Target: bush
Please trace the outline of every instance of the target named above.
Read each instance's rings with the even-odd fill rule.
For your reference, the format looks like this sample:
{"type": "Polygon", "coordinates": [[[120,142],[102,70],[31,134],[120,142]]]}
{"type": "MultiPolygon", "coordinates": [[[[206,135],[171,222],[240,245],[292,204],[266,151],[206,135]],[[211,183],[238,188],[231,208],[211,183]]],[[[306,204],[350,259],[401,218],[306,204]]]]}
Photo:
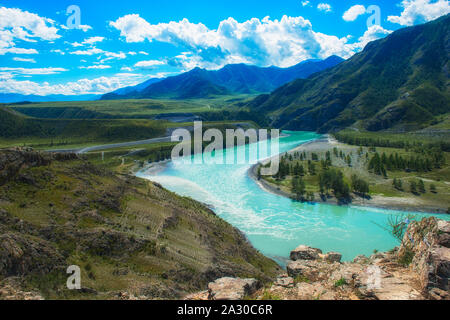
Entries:
{"type": "Polygon", "coordinates": [[[337,288],[348,284],[347,281],[343,278],[341,278],[341,279],[335,282],[334,286],[337,288]]]}

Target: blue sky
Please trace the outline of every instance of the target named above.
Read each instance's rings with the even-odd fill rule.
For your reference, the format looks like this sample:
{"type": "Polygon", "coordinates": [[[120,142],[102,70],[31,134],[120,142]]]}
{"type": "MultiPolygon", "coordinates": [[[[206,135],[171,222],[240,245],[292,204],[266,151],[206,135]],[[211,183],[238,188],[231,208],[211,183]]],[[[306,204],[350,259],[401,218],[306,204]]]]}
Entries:
{"type": "Polygon", "coordinates": [[[383,37],[400,28],[432,20],[450,12],[449,0],[280,0],[276,1],[238,0],[215,1],[193,0],[147,1],[135,0],[119,1],[115,0],[103,1],[72,0],[68,1],[0,0],[0,93],[13,93],[47,95],[52,94],[101,94],[124,86],[133,85],[153,77],[166,77],[198,67],[216,69],[230,63],[243,63],[265,66],[288,67],[309,58],[322,59],[334,54],[347,58],[362,50],[368,42],[383,37]],[[81,11],[81,25],[75,29],[69,29],[67,23],[67,7],[77,5],[81,11]],[[373,17],[374,11],[368,14],[367,9],[374,5],[378,6],[380,14],[379,24],[368,24],[368,19],[373,17]]]}

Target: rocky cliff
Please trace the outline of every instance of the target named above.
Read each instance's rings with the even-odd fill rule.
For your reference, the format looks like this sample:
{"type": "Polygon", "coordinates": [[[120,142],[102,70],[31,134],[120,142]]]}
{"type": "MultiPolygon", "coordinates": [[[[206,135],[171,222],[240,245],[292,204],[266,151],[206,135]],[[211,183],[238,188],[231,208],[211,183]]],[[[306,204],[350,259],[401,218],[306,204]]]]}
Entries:
{"type": "Polygon", "coordinates": [[[352,262],[341,263],[341,254],[334,252],[324,254],[321,250],[303,245],[291,252],[291,261],[287,266],[286,273],[279,276],[273,284],[264,287],[255,279],[239,279],[229,278],[219,279],[209,284],[208,290],[188,296],[187,299],[199,300],[208,299],[227,300],[242,299],[246,297],[262,300],[422,300],[426,299],[443,300],[450,300],[449,280],[450,276],[450,257],[449,252],[450,222],[430,218],[410,223],[401,246],[385,253],[377,253],[369,257],[359,256],[352,262]]]}

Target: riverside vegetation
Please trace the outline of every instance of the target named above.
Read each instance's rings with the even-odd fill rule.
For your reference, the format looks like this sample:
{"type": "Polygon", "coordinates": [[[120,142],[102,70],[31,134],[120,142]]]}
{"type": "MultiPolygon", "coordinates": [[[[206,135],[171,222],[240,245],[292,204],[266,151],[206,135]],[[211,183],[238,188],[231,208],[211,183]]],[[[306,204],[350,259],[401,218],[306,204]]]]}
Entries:
{"type": "MultiPolygon", "coordinates": [[[[395,145],[404,146],[397,149],[383,140],[373,140],[370,147],[356,146],[340,143],[333,139],[327,139],[302,146],[282,156],[278,174],[267,177],[257,176],[274,189],[280,190],[288,196],[300,201],[317,201],[344,204],[354,203],[359,204],[381,206],[406,210],[448,212],[450,208],[450,201],[448,196],[450,192],[450,169],[449,165],[450,154],[444,151],[442,144],[430,144],[403,142],[396,141],[395,145]]],[[[349,142],[360,141],[347,138],[349,142]]],[[[343,138],[338,133],[336,137],[343,138]]],[[[259,172],[260,168],[255,169],[259,172]]]]}

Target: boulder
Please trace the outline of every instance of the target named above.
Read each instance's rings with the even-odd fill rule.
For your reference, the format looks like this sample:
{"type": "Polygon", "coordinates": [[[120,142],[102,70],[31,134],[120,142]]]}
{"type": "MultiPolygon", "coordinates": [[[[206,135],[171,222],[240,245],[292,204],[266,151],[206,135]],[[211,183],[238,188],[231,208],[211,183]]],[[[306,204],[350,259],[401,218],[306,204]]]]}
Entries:
{"type": "Polygon", "coordinates": [[[324,260],[330,263],[340,263],[342,258],[342,254],[335,252],[329,252],[324,256],[324,260]]]}
{"type": "Polygon", "coordinates": [[[320,264],[313,261],[303,260],[300,260],[296,261],[291,261],[287,266],[287,272],[290,277],[295,278],[300,277],[304,277],[308,279],[309,280],[315,279],[319,276],[320,270],[320,264]]]}
{"type": "Polygon", "coordinates": [[[209,291],[202,291],[197,293],[191,294],[185,297],[183,300],[192,301],[206,301],[209,299],[209,295],[210,295],[209,291]]]}
{"type": "Polygon", "coordinates": [[[450,221],[438,220],[437,227],[438,228],[437,233],[437,244],[445,247],[450,248],[450,221]]]}
{"type": "Polygon", "coordinates": [[[399,258],[411,263],[411,267],[419,276],[419,280],[422,291],[430,293],[434,288],[446,291],[450,290],[449,282],[450,274],[450,250],[449,246],[450,238],[450,222],[437,219],[433,217],[419,221],[415,221],[410,224],[406,232],[399,251],[399,258]]]}
{"type": "Polygon", "coordinates": [[[208,285],[210,300],[241,300],[245,297],[254,294],[257,290],[261,288],[261,281],[254,279],[246,279],[225,277],[217,280],[213,282],[208,285]]]}
{"type": "MultiPolygon", "coordinates": [[[[377,274],[366,269],[365,271],[358,274],[355,279],[355,283],[358,283],[358,290],[361,297],[372,298],[379,300],[420,300],[424,299],[420,292],[413,287],[411,279],[407,276],[404,277],[400,274],[393,274],[380,269],[378,274],[377,274]]],[[[377,266],[371,266],[372,268],[377,266]]]]}
{"type": "Polygon", "coordinates": [[[428,276],[426,280],[427,280],[428,284],[427,284],[430,289],[435,288],[441,289],[445,291],[450,291],[450,248],[442,247],[434,247],[431,252],[428,262],[429,262],[428,276]]]}
{"type": "Polygon", "coordinates": [[[303,245],[302,245],[297,248],[291,252],[290,257],[291,261],[304,260],[316,260],[320,258],[320,254],[323,252],[319,249],[313,248],[303,245]]]}
{"type": "Polygon", "coordinates": [[[369,258],[363,255],[358,255],[358,256],[354,258],[353,263],[362,264],[368,264],[370,262],[369,258]]]}
{"type": "Polygon", "coordinates": [[[293,278],[288,276],[289,275],[284,275],[280,277],[275,281],[274,286],[277,286],[285,288],[293,288],[295,285],[294,279],[293,278]]]}

